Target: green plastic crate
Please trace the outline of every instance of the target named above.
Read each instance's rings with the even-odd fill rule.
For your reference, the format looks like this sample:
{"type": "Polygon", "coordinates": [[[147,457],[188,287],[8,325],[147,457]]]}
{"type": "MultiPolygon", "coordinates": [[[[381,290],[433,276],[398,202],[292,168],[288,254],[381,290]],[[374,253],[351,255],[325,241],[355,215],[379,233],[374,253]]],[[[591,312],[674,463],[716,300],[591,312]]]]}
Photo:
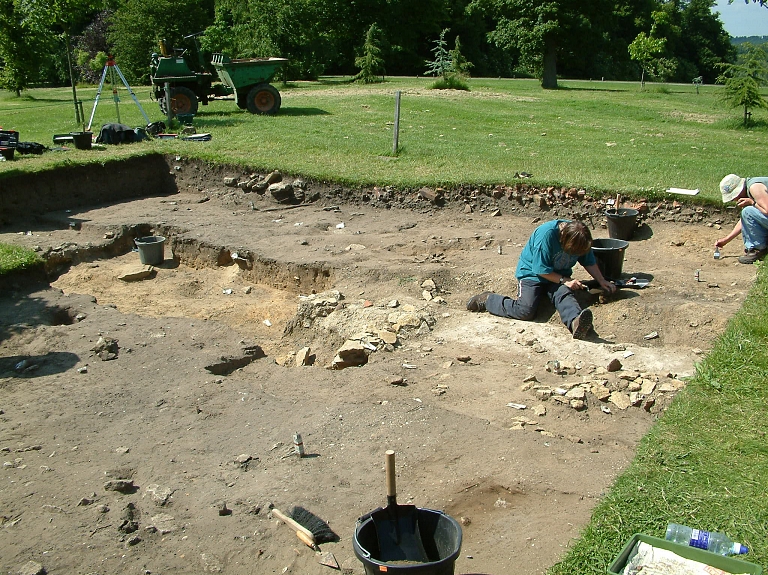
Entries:
{"type": "Polygon", "coordinates": [[[611,575],[621,575],[623,570],[634,547],[639,542],[644,542],[654,547],[671,551],[681,557],[703,563],[733,574],[762,575],[763,571],[761,566],[734,557],[724,556],[697,548],[679,544],[663,539],[642,534],[635,534],[626,544],[618,556],[606,571],[611,575]]]}

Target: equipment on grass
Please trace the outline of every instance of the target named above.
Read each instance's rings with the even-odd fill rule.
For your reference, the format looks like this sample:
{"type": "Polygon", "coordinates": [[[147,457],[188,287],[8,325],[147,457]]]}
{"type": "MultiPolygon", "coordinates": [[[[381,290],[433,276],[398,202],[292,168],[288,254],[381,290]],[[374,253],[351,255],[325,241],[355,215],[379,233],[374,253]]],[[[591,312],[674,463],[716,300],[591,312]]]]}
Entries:
{"type": "Polygon", "coordinates": [[[145,119],[147,124],[150,124],[150,120],[124,76],[115,62],[114,58],[110,55],[103,70],[90,118],[86,130],[90,132],[96,108],[99,101],[106,77],[109,71],[113,97],[115,103],[117,115],[117,123],[120,124],[119,99],[115,79],[115,75],[117,74],[141,112],[145,119]]]}
{"type": "Polygon", "coordinates": [[[276,114],[281,106],[281,98],[278,90],[270,84],[279,69],[288,61],[284,58],[263,58],[233,59],[222,53],[213,54],[211,62],[206,62],[196,37],[200,34],[194,34],[184,37],[194,41],[197,62],[193,63],[188,56],[188,49],[175,49],[173,55],[169,52],[164,41],[160,42],[160,53],[151,54],[150,73],[154,98],[158,101],[161,111],[170,117],[197,113],[199,102],[206,106],[212,98],[234,95],[238,107],[256,114],[276,114]],[[217,75],[220,82],[215,82],[217,75]]]}

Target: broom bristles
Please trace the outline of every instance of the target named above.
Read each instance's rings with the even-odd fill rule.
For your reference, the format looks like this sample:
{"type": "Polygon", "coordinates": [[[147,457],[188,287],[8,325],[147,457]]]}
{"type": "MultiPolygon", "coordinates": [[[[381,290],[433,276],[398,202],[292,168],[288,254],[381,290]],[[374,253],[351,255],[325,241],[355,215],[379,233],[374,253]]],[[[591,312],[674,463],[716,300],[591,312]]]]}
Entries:
{"type": "Polygon", "coordinates": [[[292,519],[310,531],[311,531],[317,543],[330,542],[334,542],[339,540],[338,536],[330,527],[327,523],[303,507],[297,506],[291,509],[289,514],[292,519]]]}

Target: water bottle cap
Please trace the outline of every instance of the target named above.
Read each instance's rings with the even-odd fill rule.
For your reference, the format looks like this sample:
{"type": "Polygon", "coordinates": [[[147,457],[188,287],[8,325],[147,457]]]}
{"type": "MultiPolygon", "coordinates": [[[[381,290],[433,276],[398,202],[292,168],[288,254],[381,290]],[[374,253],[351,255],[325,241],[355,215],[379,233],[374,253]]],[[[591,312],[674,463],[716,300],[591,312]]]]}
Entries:
{"type": "Polygon", "coordinates": [[[734,543],[734,553],[737,554],[747,554],[749,551],[747,547],[739,543],[734,543]]]}

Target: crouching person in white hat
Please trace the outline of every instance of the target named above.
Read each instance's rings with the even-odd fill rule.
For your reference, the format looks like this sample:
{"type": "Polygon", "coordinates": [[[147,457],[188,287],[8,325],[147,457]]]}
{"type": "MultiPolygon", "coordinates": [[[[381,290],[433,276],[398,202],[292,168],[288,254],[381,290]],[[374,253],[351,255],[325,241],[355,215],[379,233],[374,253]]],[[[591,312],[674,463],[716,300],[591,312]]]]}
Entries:
{"type": "Polygon", "coordinates": [[[750,264],[763,259],[768,253],[768,177],[754,177],[745,179],[735,174],[729,174],[723,178],[720,184],[720,189],[723,203],[735,201],[738,207],[742,209],[739,221],[728,235],[715,241],[715,246],[719,249],[741,234],[746,252],[738,258],[739,263],[750,264]]]}

